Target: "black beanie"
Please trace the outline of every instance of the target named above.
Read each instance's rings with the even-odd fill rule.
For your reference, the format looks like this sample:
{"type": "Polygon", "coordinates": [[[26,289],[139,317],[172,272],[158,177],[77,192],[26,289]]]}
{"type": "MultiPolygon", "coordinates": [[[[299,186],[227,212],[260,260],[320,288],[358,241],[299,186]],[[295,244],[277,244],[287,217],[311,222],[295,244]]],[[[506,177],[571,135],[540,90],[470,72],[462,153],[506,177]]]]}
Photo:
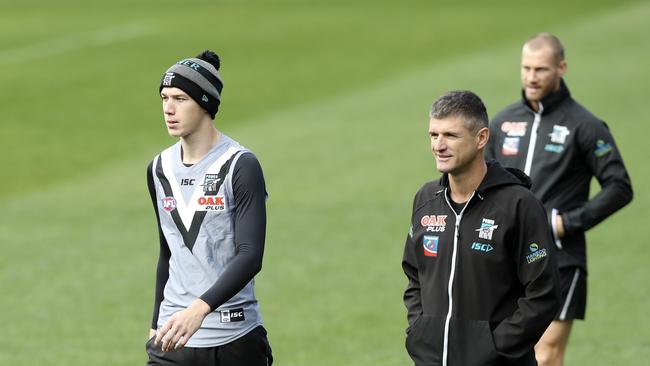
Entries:
{"type": "Polygon", "coordinates": [[[180,61],[169,68],[162,77],[159,88],[159,93],[165,87],[175,87],[181,89],[186,93],[197,103],[208,112],[212,119],[214,119],[220,103],[220,98],[223,87],[223,84],[217,68],[208,62],[197,58],[188,58],[180,61]]]}

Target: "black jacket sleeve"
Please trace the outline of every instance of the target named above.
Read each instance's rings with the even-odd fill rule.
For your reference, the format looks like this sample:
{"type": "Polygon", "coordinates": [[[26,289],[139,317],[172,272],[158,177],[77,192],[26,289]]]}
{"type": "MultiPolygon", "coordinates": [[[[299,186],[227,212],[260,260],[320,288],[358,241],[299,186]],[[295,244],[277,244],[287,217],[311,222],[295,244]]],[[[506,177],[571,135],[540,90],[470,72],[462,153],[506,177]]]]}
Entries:
{"type": "Polygon", "coordinates": [[[411,226],[406,239],[402,263],[403,270],[408,280],[408,284],[403,297],[405,305],[407,309],[407,317],[409,326],[412,326],[416,320],[423,312],[422,307],[420,287],[416,251],[413,241],[413,219],[411,219],[411,226]]]}
{"type": "Polygon", "coordinates": [[[550,232],[545,224],[546,220],[545,210],[540,202],[531,195],[519,201],[516,214],[517,228],[513,252],[519,280],[525,288],[523,296],[518,299],[516,311],[496,326],[493,335],[496,348],[501,355],[511,359],[519,358],[531,350],[554,318],[560,305],[559,278],[555,261],[555,246],[552,241],[550,232]]]}
{"type": "Polygon", "coordinates": [[[265,240],[266,222],[266,212],[265,203],[267,194],[261,166],[255,156],[251,153],[245,153],[240,156],[235,165],[232,179],[235,204],[234,224],[235,232],[235,256],[218,279],[200,298],[211,306],[213,311],[240,291],[261,270],[265,240]]]}
{"type": "Polygon", "coordinates": [[[159,308],[164,296],[164,288],[167,282],[169,275],[169,261],[171,257],[171,253],[161,228],[157,205],[155,185],[154,186],[152,167],[154,162],[150,162],[147,168],[147,184],[156,217],[159,234],[160,248],[159,256],[156,273],[156,281],[154,303],[152,324],[150,329],[157,329],[157,324],[159,313],[159,308]]]}
{"type": "Polygon", "coordinates": [[[567,233],[585,231],[596,225],[631,201],[633,196],[631,182],[619,151],[611,134],[605,123],[598,121],[579,131],[579,144],[586,163],[590,168],[601,186],[601,191],[583,205],[562,213],[563,226],[567,233]]]}

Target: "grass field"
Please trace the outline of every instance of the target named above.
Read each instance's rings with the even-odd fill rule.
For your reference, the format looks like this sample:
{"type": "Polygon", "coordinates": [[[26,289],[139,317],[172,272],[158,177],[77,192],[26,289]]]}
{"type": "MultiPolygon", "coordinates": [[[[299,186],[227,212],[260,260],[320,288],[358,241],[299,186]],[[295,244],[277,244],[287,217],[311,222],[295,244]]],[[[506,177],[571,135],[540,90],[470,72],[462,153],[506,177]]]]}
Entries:
{"type": "Polygon", "coordinates": [[[406,283],[400,264],[412,195],[423,182],[437,177],[426,134],[427,110],[432,99],[450,89],[470,88],[482,96],[491,115],[518,96],[519,45],[529,34],[544,30],[556,33],[566,44],[569,69],[566,80],[575,98],[610,124],[633,180],[635,198],[632,204],[589,233],[590,278],[588,320],[575,325],[567,365],[646,365],[650,355],[650,320],[646,315],[650,300],[648,259],[650,255],[643,226],[647,226],[650,208],[646,106],[650,49],[650,3],[639,1],[548,2],[532,5],[517,1],[492,2],[372,1],[198,1],[191,4],[167,1],[99,2],[27,0],[0,8],[0,94],[3,121],[0,134],[2,177],[0,184],[0,365],[132,365],[145,363],[144,343],[150,322],[157,244],[155,224],[145,184],[145,166],[155,153],[174,142],[165,132],[156,87],[164,69],[178,60],[210,47],[221,53],[225,86],[217,127],[255,151],[264,168],[270,194],[268,238],[263,270],[257,279],[257,290],[277,365],[409,365],[404,346],[405,310],[400,299],[406,283]]]}

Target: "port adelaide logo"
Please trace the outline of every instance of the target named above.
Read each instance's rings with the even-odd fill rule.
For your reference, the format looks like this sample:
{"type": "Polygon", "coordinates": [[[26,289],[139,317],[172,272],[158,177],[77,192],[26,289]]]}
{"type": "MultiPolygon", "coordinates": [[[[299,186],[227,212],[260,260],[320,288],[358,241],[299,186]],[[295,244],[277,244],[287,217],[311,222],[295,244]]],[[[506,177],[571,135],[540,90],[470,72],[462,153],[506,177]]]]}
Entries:
{"type": "Polygon", "coordinates": [[[443,232],[445,231],[447,215],[423,215],[420,222],[423,227],[426,227],[426,232],[443,232]]]}
{"type": "Polygon", "coordinates": [[[483,218],[482,223],[480,228],[475,230],[479,233],[479,238],[488,240],[492,240],[492,236],[494,231],[498,228],[498,225],[495,225],[495,221],[491,219],[483,218]]]}
{"type": "Polygon", "coordinates": [[[204,192],[203,196],[198,197],[197,202],[199,211],[225,211],[225,203],[223,195],[217,195],[220,186],[218,183],[222,180],[218,176],[218,174],[206,174],[204,178],[204,182],[201,186],[203,187],[204,192]]]}

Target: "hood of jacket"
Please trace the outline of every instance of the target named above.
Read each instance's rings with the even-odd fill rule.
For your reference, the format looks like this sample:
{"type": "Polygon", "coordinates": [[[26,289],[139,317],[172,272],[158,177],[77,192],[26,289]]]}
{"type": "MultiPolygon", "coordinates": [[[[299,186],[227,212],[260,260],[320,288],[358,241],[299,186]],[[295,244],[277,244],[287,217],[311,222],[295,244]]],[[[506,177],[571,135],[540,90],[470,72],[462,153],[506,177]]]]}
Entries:
{"type": "MultiPolygon", "coordinates": [[[[476,190],[478,194],[483,195],[488,194],[490,190],[509,185],[521,185],[529,189],[531,188],[532,182],[528,175],[516,168],[505,168],[497,160],[490,160],[486,162],[487,168],[486,174],[482,181],[476,190]]],[[[448,175],[446,172],[440,179],[439,184],[444,187],[449,188],[449,180],[448,175]]]]}

